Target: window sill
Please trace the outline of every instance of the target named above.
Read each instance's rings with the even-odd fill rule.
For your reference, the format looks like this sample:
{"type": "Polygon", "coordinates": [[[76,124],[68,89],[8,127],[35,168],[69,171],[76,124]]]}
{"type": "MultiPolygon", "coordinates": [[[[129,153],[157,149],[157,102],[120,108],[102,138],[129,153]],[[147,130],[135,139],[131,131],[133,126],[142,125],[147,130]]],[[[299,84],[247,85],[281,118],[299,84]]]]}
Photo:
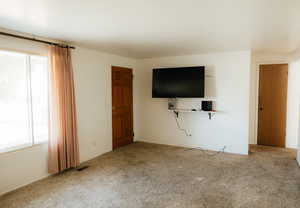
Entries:
{"type": "Polygon", "coordinates": [[[26,149],[34,148],[34,147],[43,145],[48,143],[48,141],[43,141],[45,142],[41,142],[36,144],[25,144],[12,147],[8,148],[0,149],[0,155],[5,154],[21,151],[25,150],[26,149]]]}

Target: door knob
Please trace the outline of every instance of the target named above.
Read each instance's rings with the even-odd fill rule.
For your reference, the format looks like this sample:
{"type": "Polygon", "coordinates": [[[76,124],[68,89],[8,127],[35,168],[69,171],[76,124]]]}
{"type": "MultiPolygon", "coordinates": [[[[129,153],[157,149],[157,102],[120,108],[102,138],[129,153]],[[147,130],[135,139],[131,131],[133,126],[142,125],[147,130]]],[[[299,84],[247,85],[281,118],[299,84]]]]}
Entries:
{"type": "Polygon", "coordinates": [[[258,109],[261,111],[264,109],[261,107],[258,109]]]}

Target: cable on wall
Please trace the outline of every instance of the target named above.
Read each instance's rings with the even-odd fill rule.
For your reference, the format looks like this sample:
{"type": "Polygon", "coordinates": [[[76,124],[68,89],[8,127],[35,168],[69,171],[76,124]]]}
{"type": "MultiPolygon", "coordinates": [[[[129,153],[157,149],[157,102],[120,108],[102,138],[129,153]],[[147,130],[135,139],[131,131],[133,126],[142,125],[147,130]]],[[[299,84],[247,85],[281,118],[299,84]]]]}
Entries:
{"type": "Polygon", "coordinates": [[[186,136],[192,136],[192,134],[189,134],[187,130],[181,127],[178,120],[178,115],[176,111],[174,111],[174,116],[177,126],[177,127],[179,130],[184,132],[186,136]]]}

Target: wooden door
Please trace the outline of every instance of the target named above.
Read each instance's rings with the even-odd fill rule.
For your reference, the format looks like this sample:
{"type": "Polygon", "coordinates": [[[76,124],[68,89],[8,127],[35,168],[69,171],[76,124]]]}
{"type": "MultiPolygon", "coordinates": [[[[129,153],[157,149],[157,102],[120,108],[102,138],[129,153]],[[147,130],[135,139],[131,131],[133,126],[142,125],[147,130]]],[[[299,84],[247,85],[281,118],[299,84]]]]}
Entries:
{"type": "Polygon", "coordinates": [[[133,76],[132,73],[132,69],[120,67],[112,66],[112,119],[113,149],[132,143],[133,143],[133,101],[132,84],[132,80],[133,76]]]}
{"type": "Polygon", "coordinates": [[[286,123],[287,96],[288,69],[288,64],[274,64],[270,65],[260,65],[259,78],[259,89],[258,124],[258,145],[264,145],[281,147],[285,147],[286,123]]]}

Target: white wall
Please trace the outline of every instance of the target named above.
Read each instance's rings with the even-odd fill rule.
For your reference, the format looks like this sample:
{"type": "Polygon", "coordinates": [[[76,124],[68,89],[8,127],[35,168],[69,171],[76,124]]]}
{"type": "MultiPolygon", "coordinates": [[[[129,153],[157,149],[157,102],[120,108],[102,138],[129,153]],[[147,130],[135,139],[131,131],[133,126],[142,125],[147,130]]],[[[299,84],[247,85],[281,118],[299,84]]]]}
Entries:
{"type": "Polygon", "coordinates": [[[300,166],[300,61],[299,57],[290,62],[289,75],[290,75],[289,80],[292,84],[291,89],[289,92],[289,96],[290,98],[288,103],[288,107],[291,109],[288,113],[288,121],[289,125],[287,127],[289,135],[286,135],[293,139],[294,144],[295,148],[298,148],[297,159],[297,160],[300,166]]]}
{"type": "Polygon", "coordinates": [[[258,112],[258,104],[259,70],[259,65],[264,64],[275,64],[288,63],[289,67],[287,101],[287,107],[286,130],[286,147],[291,148],[297,148],[298,143],[298,139],[299,131],[298,133],[299,115],[299,107],[300,77],[300,73],[299,62],[295,61],[296,59],[290,54],[256,54],[252,56],[251,83],[250,115],[251,113],[250,122],[250,139],[249,143],[253,144],[257,144],[257,126],[258,120],[257,116],[258,112]]]}
{"type": "MultiPolygon", "coordinates": [[[[138,122],[142,124],[137,135],[138,140],[150,142],[174,145],[194,147],[200,147],[212,150],[219,150],[226,145],[225,151],[235,153],[248,154],[249,126],[249,104],[250,82],[250,68],[251,56],[250,51],[242,51],[240,52],[217,53],[211,54],[183,56],[161,58],[145,59],[138,62],[138,70],[136,70],[135,80],[137,90],[136,95],[138,99],[136,111],[138,122]],[[183,132],[177,129],[173,113],[168,111],[167,106],[167,99],[151,98],[152,86],[152,69],[158,67],[194,66],[203,64],[206,68],[206,96],[215,100],[216,110],[219,111],[212,120],[209,120],[207,115],[202,113],[186,113],[180,115],[181,124],[191,132],[191,137],[185,136],[183,132]]],[[[182,106],[186,106],[199,107],[200,99],[179,99],[182,106]]]]}
{"type": "MultiPolygon", "coordinates": [[[[121,66],[135,68],[136,61],[132,59],[117,56],[77,47],[72,53],[75,82],[76,99],[78,123],[78,131],[80,150],[80,160],[85,161],[112,150],[111,111],[111,65],[121,66]]],[[[47,169],[47,144],[41,144],[33,147],[20,150],[13,152],[4,153],[0,154],[0,195],[4,193],[25,185],[42,178],[48,176],[47,169]]],[[[31,42],[7,38],[0,38],[0,42],[1,48],[40,54],[47,55],[47,48],[43,45],[36,44],[31,42]]]]}
{"type": "MultiPolygon", "coordinates": [[[[300,167],[300,96],[299,89],[300,89],[299,85],[300,81],[298,79],[298,85],[294,85],[296,86],[298,90],[298,94],[293,94],[296,95],[298,97],[298,100],[296,100],[297,98],[293,99],[297,102],[298,102],[298,105],[294,105],[296,110],[297,107],[298,111],[298,114],[296,116],[298,115],[298,119],[295,121],[298,122],[298,124],[297,128],[295,125],[294,129],[297,129],[298,126],[298,130],[297,132],[298,134],[296,138],[296,139],[298,142],[297,146],[295,147],[298,149],[297,154],[297,160],[300,167]]],[[[292,61],[292,68],[295,70],[300,71],[300,50],[298,50],[292,54],[291,63],[292,61]]],[[[296,76],[300,77],[298,73],[300,72],[296,72],[295,75],[296,76]]]]}
{"type": "Polygon", "coordinates": [[[136,61],[132,59],[111,55],[77,47],[72,53],[74,73],[75,73],[75,84],[76,100],[78,120],[78,129],[80,152],[80,157],[82,161],[85,161],[93,158],[101,154],[112,150],[112,118],[111,111],[112,113],[111,104],[111,65],[120,66],[133,68],[135,72],[136,61]]]}
{"type": "Polygon", "coordinates": [[[288,88],[287,112],[286,134],[286,147],[295,148],[299,147],[298,146],[299,130],[300,108],[299,110],[300,104],[300,60],[296,60],[298,61],[291,61],[289,64],[288,88]]]}

